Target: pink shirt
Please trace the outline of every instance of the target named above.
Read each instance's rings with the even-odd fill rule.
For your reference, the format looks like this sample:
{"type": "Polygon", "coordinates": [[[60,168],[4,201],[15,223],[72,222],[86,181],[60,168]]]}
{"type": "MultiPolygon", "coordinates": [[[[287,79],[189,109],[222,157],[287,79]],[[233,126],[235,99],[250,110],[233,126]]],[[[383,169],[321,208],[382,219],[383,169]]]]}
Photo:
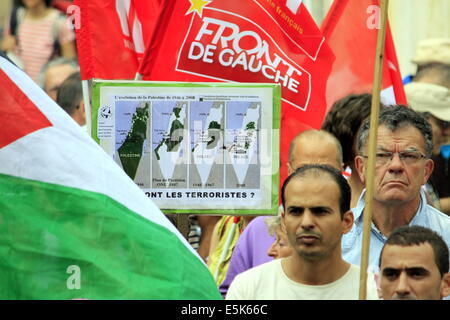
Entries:
{"type": "Polygon", "coordinates": [[[24,67],[24,71],[37,83],[39,73],[44,65],[49,61],[53,54],[54,48],[54,32],[56,18],[61,20],[58,23],[60,27],[58,40],[61,45],[72,41],[75,39],[75,35],[65,22],[65,18],[60,16],[57,10],[52,9],[51,13],[41,20],[34,20],[30,19],[25,15],[23,21],[19,24],[17,32],[18,38],[18,42],[17,55],[22,61],[24,67]]]}

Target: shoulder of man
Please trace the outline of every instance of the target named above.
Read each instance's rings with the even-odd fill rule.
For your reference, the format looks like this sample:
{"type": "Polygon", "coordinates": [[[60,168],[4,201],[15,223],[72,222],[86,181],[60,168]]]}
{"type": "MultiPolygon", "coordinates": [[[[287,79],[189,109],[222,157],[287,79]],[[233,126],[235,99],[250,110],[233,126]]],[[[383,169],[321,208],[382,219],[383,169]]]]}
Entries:
{"type": "Polygon", "coordinates": [[[277,270],[281,263],[281,259],[277,259],[263,264],[247,270],[237,275],[231,283],[227,292],[226,299],[233,300],[249,300],[254,299],[256,292],[255,293],[256,288],[261,282],[270,281],[271,277],[276,275],[277,270]]]}
{"type": "Polygon", "coordinates": [[[449,216],[433,207],[427,204],[426,207],[426,213],[428,221],[428,225],[424,226],[433,230],[441,235],[449,246],[450,244],[450,216],[449,216]]]}
{"type": "MultiPolygon", "coordinates": [[[[378,290],[377,277],[375,273],[371,272],[371,270],[375,269],[372,265],[372,267],[369,266],[367,274],[366,291],[366,296],[367,300],[378,300],[379,298],[378,290]]],[[[351,266],[351,273],[352,271],[354,279],[359,279],[360,275],[360,266],[357,265],[352,263],[351,266]]],[[[378,269],[378,267],[375,268],[378,269]]]]}

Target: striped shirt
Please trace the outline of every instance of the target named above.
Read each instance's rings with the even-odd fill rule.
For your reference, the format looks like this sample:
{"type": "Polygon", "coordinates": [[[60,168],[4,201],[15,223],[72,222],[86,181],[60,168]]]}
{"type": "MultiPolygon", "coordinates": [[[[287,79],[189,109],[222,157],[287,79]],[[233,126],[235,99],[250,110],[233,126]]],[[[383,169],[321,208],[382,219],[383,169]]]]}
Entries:
{"type": "Polygon", "coordinates": [[[74,32],[64,23],[65,17],[60,15],[57,10],[51,9],[50,14],[39,20],[34,20],[29,18],[25,15],[24,19],[18,26],[17,34],[18,36],[18,47],[16,53],[23,63],[24,70],[36,83],[38,80],[38,75],[42,68],[52,57],[54,50],[54,34],[55,23],[58,24],[59,31],[58,40],[61,45],[72,41],[76,38],[74,32]]]}

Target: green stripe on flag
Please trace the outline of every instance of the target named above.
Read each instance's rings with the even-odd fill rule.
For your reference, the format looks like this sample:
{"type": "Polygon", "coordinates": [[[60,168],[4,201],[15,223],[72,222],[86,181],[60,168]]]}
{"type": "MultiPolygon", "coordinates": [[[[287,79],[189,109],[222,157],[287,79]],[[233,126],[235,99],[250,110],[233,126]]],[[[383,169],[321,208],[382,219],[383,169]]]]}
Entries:
{"type": "Polygon", "coordinates": [[[169,230],[140,216],[105,195],[62,186],[17,178],[0,174],[0,299],[216,299],[221,297],[210,273],[200,260],[169,230]]]}

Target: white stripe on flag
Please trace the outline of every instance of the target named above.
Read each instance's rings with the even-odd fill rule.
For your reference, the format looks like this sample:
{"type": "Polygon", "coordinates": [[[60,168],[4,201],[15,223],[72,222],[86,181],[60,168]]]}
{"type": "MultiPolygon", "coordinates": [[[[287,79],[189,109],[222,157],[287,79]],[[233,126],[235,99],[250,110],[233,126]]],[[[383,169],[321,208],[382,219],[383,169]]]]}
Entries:
{"type": "Polygon", "coordinates": [[[393,86],[390,86],[382,90],[380,95],[381,103],[385,104],[386,105],[393,105],[397,104],[394,91],[393,86]]]}
{"type": "Polygon", "coordinates": [[[295,14],[296,14],[302,2],[302,0],[287,0],[286,2],[286,6],[295,14]]]}
{"type": "Polygon", "coordinates": [[[197,253],[161,211],[104,151],[99,145],[95,143],[67,113],[52,100],[22,71],[0,57],[0,67],[9,77],[40,110],[54,126],[35,131],[0,149],[0,173],[21,178],[40,181],[103,194],[120,203],[132,211],[151,221],[160,225],[174,233],[183,243],[192,252],[200,259],[197,253]],[[15,161],[10,161],[11,155],[24,155],[15,161]]]}

